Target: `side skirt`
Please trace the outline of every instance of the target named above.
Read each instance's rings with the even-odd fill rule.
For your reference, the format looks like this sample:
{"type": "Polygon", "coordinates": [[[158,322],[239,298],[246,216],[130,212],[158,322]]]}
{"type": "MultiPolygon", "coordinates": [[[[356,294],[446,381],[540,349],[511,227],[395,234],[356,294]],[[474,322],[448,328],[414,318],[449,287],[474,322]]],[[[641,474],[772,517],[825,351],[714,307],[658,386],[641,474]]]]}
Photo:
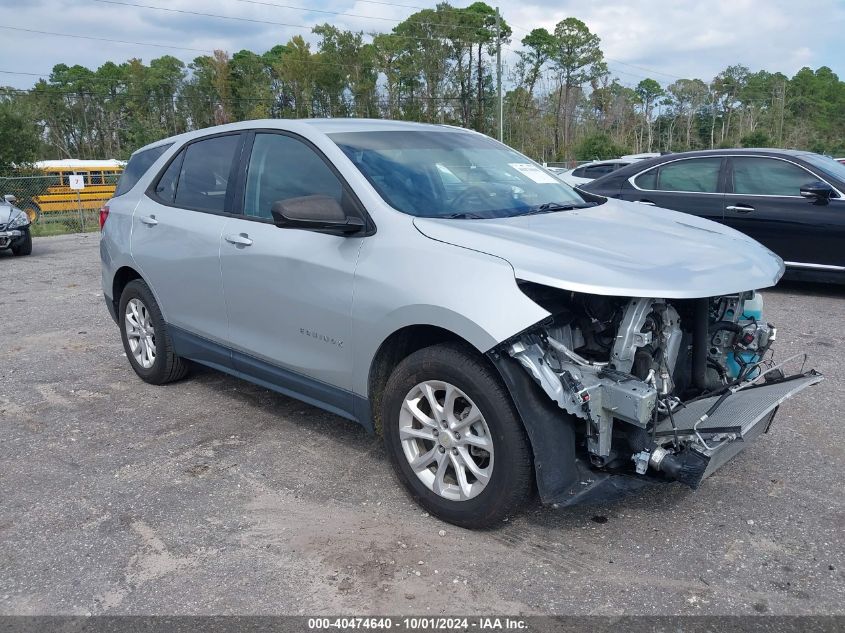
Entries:
{"type": "Polygon", "coordinates": [[[368,400],[350,391],[344,390],[273,364],[196,335],[181,328],[168,325],[175,353],[182,357],[301,401],[362,425],[370,433],[374,432],[368,400]]]}

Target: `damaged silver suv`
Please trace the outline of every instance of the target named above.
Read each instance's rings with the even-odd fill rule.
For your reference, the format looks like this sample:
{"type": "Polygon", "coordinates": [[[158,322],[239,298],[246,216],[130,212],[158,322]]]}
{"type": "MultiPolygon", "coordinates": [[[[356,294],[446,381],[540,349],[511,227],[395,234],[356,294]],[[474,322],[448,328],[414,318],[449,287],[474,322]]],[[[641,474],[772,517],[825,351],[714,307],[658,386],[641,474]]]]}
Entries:
{"type": "Polygon", "coordinates": [[[102,282],[108,308],[119,326],[128,361],[142,380],[159,385],[184,377],[191,360],[319,406],[381,434],[399,479],[423,507],[442,519],[466,527],[487,527],[513,512],[537,489],[544,503],[563,505],[605,498],[649,482],[681,482],[693,488],[770,426],[779,404],[822,378],[793,359],[771,360],[777,329],[763,317],[760,289],[774,285],[785,270],[778,256],[737,231],[690,215],[577,193],[528,158],[480,134],[450,127],[367,120],[249,121],[177,136],[144,148],[133,154],[115,196],[101,212],[102,282]]]}

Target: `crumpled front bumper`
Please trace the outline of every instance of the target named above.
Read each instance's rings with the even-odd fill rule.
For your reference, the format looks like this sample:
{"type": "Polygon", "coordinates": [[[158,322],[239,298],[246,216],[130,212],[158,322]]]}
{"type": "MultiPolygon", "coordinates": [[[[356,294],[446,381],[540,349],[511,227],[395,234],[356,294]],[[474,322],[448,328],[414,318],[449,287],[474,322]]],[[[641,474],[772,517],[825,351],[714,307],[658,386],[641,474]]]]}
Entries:
{"type": "MultiPolygon", "coordinates": [[[[703,414],[714,404],[718,395],[692,402],[674,414],[675,430],[667,418],[657,426],[656,435],[660,440],[677,435],[682,440],[701,435],[709,449],[692,449],[707,463],[695,482],[688,482],[694,488],[744,449],[755,439],[769,430],[779,406],[786,400],[807,388],[820,382],[825,378],[819,372],[810,371],[745,389],[732,395],[710,416],[698,423],[703,414]]],[[[577,479],[568,490],[561,491],[552,498],[544,498],[544,502],[560,506],[605,502],[619,498],[648,484],[666,481],[659,478],[592,470],[579,460],[577,479]]]]}
{"type": "MultiPolygon", "coordinates": [[[[583,444],[576,450],[579,440],[575,429],[582,424],[579,419],[563,411],[558,406],[516,359],[495,350],[487,355],[498,370],[513,399],[531,441],[537,486],[543,503],[558,506],[610,501],[649,484],[665,483],[672,480],[663,473],[650,470],[644,475],[634,474],[633,469],[594,468],[587,460],[583,444]]],[[[702,468],[696,469],[694,478],[685,482],[694,487],[740,452],[769,428],[779,405],[792,396],[823,380],[823,376],[814,370],[785,378],[747,387],[731,395],[705,420],[695,428],[703,413],[712,407],[717,396],[689,402],[684,407],[674,410],[675,431],[668,419],[659,423],[655,431],[659,443],[670,444],[676,431],[680,441],[688,445],[698,443],[700,447],[687,449],[696,452],[695,457],[706,461],[702,468]],[[700,445],[696,432],[701,435],[709,449],[700,445]]]]}
{"type": "Polygon", "coordinates": [[[0,231],[0,249],[5,249],[12,245],[13,242],[24,235],[24,232],[20,230],[15,229],[11,230],[0,231]]]}

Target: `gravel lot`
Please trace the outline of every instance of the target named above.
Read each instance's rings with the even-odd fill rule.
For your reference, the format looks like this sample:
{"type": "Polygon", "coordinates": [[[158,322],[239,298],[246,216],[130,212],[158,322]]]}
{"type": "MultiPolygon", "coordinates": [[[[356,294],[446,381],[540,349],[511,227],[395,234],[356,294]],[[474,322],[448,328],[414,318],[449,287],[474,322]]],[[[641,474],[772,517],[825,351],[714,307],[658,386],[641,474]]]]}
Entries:
{"type": "Polygon", "coordinates": [[[845,613],[844,515],[845,427],[842,423],[845,289],[793,284],[766,293],[768,318],[779,326],[779,355],[804,350],[828,380],[785,404],[770,432],[693,492],[679,485],[651,488],[609,505],[553,510],[535,504],[494,531],[474,533],[449,526],[423,514],[395,483],[379,441],[352,423],[220,373],[200,370],[183,382],[159,389],[137,380],[124,356],[118,332],[107,313],[99,286],[98,235],[92,234],[36,239],[32,257],[0,256],[3,284],[0,312],[0,612],[6,614],[233,614],[490,614],[806,614],[845,613]]]}

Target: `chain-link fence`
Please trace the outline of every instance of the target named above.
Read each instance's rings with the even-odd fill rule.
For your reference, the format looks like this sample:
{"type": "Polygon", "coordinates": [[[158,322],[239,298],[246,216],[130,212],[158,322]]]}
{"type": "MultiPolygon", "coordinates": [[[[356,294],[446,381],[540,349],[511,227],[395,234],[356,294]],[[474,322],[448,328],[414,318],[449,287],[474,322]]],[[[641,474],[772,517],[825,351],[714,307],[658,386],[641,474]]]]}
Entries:
{"type": "Polygon", "coordinates": [[[99,210],[113,195],[119,174],[95,172],[83,174],[83,188],[77,190],[70,187],[69,175],[10,176],[0,177],[0,197],[11,194],[18,200],[14,204],[28,213],[33,222],[32,229],[33,235],[39,236],[92,231],[99,230],[98,220],[99,210]]]}

